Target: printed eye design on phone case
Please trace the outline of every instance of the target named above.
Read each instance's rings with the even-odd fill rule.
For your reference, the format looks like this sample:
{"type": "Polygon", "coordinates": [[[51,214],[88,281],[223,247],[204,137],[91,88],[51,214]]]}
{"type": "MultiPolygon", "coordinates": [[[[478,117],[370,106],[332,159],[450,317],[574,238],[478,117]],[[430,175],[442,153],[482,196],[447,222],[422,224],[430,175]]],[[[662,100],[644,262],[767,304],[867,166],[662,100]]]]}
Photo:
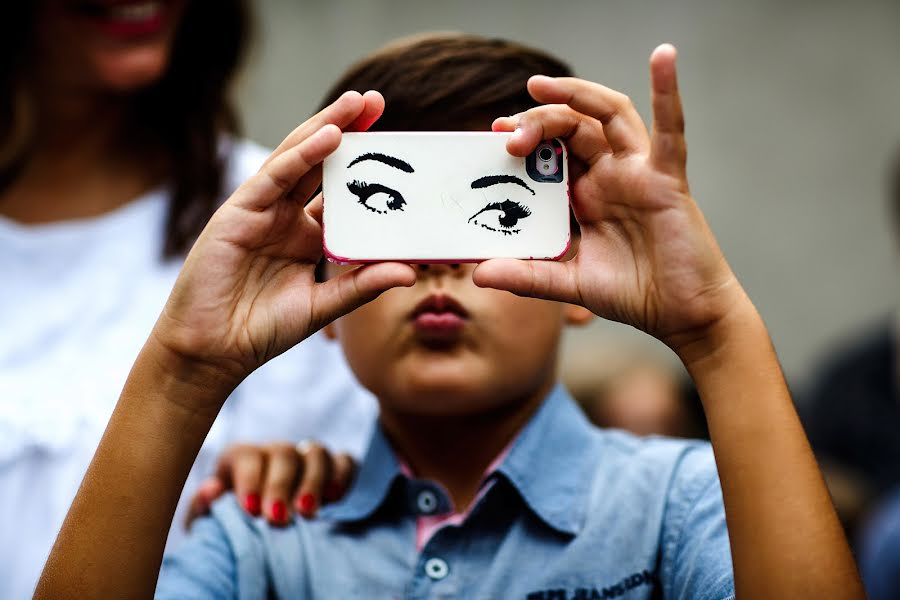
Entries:
{"type": "MultiPolygon", "coordinates": [[[[518,234],[522,230],[515,228],[519,221],[531,215],[531,210],[528,206],[506,198],[503,202],[491,202],[468,219],[468,222],[491,231],[499,232],[505,235],[518,234]]],[[[489,175],[475,180],[471,185],[471,189],[481,189],[500,184],[513,184],[521,186],[530,192],[533,197],[536,192],[519,177],[512,175],[489,175]]]]}
{"type": "MultiPolygon", "coordinates": [[[[530,216],[532,212],[528,206],[514,200],[506,199],[501,202],[491,201],[469,218],[467,222],[485,229],[505,235],[518,234],[522,230],[516,227],[520,221],[530,216]]],[[[355,179],[347,184],[348,190],[357,197],[359,204],[369,211],[380,214],[387,214],[393,211],[403,211],[407,202],[399,191],[380,183],[367,182],[355,179]]],[[[522,187],[534,197],[535,191],[522,179],[514,175],[499,174],[481,177],[471,183],[471,190],[482,189],[501,184],[512,184],[522,187]]],[[[404,160],[383,153],[365,153],[350,161],[348,169],[359,163],[366,161],[374,161],[382,163],[406,173],[415,173],[414,168],[404,160]]]]}
{"type": "MultiPolygon", "coordinates": [[[[381,214],[386,214],[391,211],[402,210],[407,203],[400,192],[380,183],[369,183],[358,180],[353,180],[347,184],[348,190],[358,198],[358,202],[369,211],[381,214]]],[[[379,162],[395,168],[407,173],[413,173],[414,169],[407,162],[395,157],[379,153],[366,153],[354,159],[348,166],[348,169],[358,163],[370,160],[379,162]]]]}
{"type": "Polygon", "coordinates": [[[372,184],[356,180],[354,180],[347,184],[349,191],[358,197],[358,202],[365,208],[370,211],[381,214],[387,214],[389,211],[400,210],[406,205],[406,201],[400,193],[386,186],[376,183],[372,184]]]}

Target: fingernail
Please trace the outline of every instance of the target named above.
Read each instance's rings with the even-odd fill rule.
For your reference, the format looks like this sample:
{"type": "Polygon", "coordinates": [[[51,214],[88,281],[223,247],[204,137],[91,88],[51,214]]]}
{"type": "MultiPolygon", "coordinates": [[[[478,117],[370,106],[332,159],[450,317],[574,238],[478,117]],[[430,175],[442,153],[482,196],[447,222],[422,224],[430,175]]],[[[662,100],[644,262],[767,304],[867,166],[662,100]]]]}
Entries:
{"type": "Polygon", "coordinates": [[[299,503],[300,511],[305,515],[310,515],[315,512],[316,506],[316,501],[314,496],[310,493],[306,493],[300,496],[299,503]]]}
{"type": "Polygon", "coordinates": [[[523,133],[522,129],[521,128],[517,126],[516,128],[511,135],[511,140],[517,141],[522,137],[523,133]]]}
{"type": "Polygon", "coordinates": [[[274,521],[282,522],[286,520],[287,512],[285,502],[278,500],[272,503],[271,512],[271,516],[274,521]]]}
{"type": "Polygon", "coordinates": [[[342,494],[342,487],[338,484],[334,482],[331,482],[326,485],[324,493],[326,499],[330,501],[336,500],[340,498],[342,494]]]}
{"type": "Polygon", "coordinates": [[[256,493],[250,493],[245,497],[244,504],[245,509],[252,515],[257,516],[260,514],[260,496],[256,493]]]}

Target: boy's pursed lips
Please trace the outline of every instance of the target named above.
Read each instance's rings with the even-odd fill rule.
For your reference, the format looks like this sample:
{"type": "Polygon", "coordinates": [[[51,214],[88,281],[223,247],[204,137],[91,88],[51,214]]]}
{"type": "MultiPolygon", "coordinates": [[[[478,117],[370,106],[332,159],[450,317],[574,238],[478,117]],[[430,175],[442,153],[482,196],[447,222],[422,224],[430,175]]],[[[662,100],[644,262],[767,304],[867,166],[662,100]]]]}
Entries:
{"type": "Polygon", "coordinates": [[[418,337],[426,341],[451,341],[458,337],[470,316],[461,303],[451,296],[443,293],[431,293],[418,303],[409,316],[418,337]]]}

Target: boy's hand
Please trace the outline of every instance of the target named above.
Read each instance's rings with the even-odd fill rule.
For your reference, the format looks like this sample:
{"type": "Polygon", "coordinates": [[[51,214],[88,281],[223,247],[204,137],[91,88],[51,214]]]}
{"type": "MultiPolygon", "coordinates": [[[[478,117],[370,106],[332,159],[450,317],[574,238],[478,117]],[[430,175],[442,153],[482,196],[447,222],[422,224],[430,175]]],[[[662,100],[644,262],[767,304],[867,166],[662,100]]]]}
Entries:
{"type": "Polygon", "coordinates": [[[680,352],[689,344],[710,337],[712,328],[736,307],[750,304],[722,255],[700,211],[690,195],[686,173],[686,151],[682,110],[677,88],[674,47],[665,44],[656,49],[650,59],[652,85],[653,131],[649,133],[633,105],[626,96],[595,83],[572,78],[532,77],[527,86],[534,99],[550,104],[495,121],[494,130],[517,130],[506,146],[511,155],[526,156],[545,138],[565,138],[569,152],[571,203],[582,232],[576,256],[567,262],[492,260],[479,265],[473,276],[477,285],[508,290],[517,294],[545,298],[583,305],[598,315],[632,325],[651,334],[680,352]]]}
{"type": "Polygon", "coordinates": [[[381,114],[385,102],[380,94],[348,92],[291,133],[252,178],[246,181],[215,213],[187,257],[184,266],[150,339],[162,360],[173,361],[179,371],[195,378],[201,366],[205,381],[222,388],[213,395],[220,404],[222,390],[228,392],[257,367],[301,341],[331,321],[392,287],[413,285],[416,273],[407,265],[384,263],[355,269],[321,284],[314,281],[314,267],[322,255],[321,198],[304,207],[321,180],[321,161],[339,146],[342,129],[364,129],[381,114]]]}

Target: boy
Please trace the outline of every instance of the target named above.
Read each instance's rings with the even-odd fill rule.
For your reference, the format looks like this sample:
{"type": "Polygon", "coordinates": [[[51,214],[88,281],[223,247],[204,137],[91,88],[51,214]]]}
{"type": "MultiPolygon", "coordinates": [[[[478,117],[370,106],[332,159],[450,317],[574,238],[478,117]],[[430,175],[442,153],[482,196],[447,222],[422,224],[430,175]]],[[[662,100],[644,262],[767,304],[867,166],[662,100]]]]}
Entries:
{"type": "Polygon", "coordinates": [[[44,573],[37,598],[147,596],[154,589],[168,520],[186,470],[228,391],[255,368],[322,327],[339,341],[357,378],[379,398],[381,420],[353,487],[342,501],[321,511],[321,519],[277,531],[248,518],[230,497],[195,527],[194,540],[166,567],[157,593],[162,597],[286,597],[671,598],[794,597],[861,598],[863,593],[847,546],[792,406],[764,325],[726,263],[687,189],[682,117],[671,46],[660,46],[651,57],[654,124],[651,136],[624,95],[572,77],[551,57],[512,44],[463,36],[413,40],[384,50],[347,75],[355,86],[384,88],[391,100],[384,126],[394,118],[445,118],[447,129],[483,128],[489,115],[525,111],[493,122],[496,130],[515,131],[506,149],[523,157],[544,138],[565,137],[570,153],[572,207],[581,229],[574,258],[564,262],[493,260],[477,265],[408,265],[385,263],[357,268],[327,266],[323,281],[313,280],[321,252],[321,198],[302,208],[318,183],[316,165],[341,142],[338,128],[366,128],[382,113],[383,100],[378,93],[345,93],[288,137],[262,168],[217,213],[189,256],[172,296],[137,363],[44,573]],[[585,323],[592,313],[629,323],[665,341],[680,356],[698,386],[708,417],[717,462],[703,445],[604,432],[590,427],[554,379],[557,348],[563,322],[585,323]],[[528,92],[542,107],[500,100],[512,88],[503,73],[551,73],[528,80],[528,92]],[[473,94],[485,99],[482,112],[453,112],[473,94]]]}

